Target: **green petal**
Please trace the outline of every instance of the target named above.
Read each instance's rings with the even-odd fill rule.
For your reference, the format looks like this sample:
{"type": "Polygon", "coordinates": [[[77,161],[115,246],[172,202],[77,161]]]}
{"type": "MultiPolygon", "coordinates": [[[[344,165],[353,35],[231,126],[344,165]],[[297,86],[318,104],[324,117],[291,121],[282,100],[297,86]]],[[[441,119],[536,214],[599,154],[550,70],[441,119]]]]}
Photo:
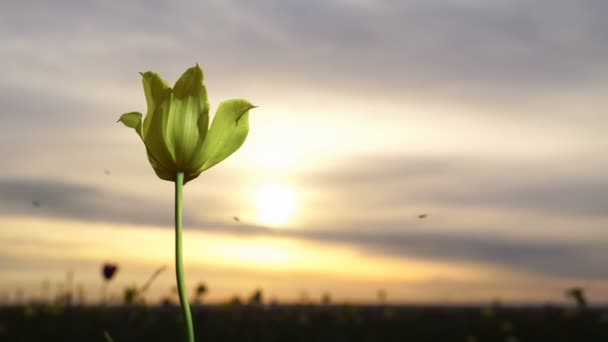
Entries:
{"type": "Polygon", "coordinates": [[[174,158],[178,171],[186,171],[191,168],[191,161],[194,155],[200,151],[202,144],[207,132],[209,106],[206,88],[203,83],[203,73],[200,67],[197,65],[187,70],[179,79],[174,86],[171,107],[167,124],[167,146],[174,158]]]}
{"type": "Polygon", "coordinates": [[[167,147],[167,132],[166,128],[171,104],[171,89],[167,82],[158,74],[150,71],[141,74],[147,105],[147,114],[144,119],[142,132],[144,141],[149,153],[152,154],[156,164],[160,165],[167,170],[174,170],[174,159],[167,147]]]}
{"type": "MultiPolygon", "coordinates": [[[[150,149],[146,146],[147,153],[148,159],[151,165],[158,177],[165,180],[174,181],[175,177],[175,173],[171,172],[168,168],[162,165],[155,156],[151,153],[150,149]]],[[[134,129],[143,141],[142,130],[142,114],[137,112],[131,112],[122,115],[118,121],[122,122],[126,126],[134,129]]]]}
{"type": "Polygon", "coordinates": [[[148,159],[151,165],[157,176],[161,179],[169,181],[175,181],[176,176],[176,172],[175,172],[168,168],[162,165],[151,152],[147,147],[147,153],[148,159]]]}
{"type": "Polygon", "coordinates": [[[156,111],[151,115],[149,114],[144,121],[144,142],[149,153],[153,156],[156,163],[166,170],[176,173],[175,161],[168,148],[167,143],[167,132],[166,128],[171,105],[171,96],[169,96],[163,103],[156,107],[156,111]],[[150,117],[149,128],[145,128],[146,120],[150,117]]]}
{"type": "MultiPolygon", "coordinates": [[[[204,77],[203,72],[199,65],[197,63],[195,66],[190,68],[185,71],[182,75],[176,82],[173,89],[174,96],[178,98],[185,98],[191,96],[199,96],[203,87],[204,89],[203,81],[204,77]]],[[[206,92],[205,94],[205,101],[206,99],[206,92]]]]}
{"type": "Polygon", "coordinates": [[[200,156],[201,164],[196,170],[201,172],[215,165],[225,159],[241,147],[247,137],[249,129],[248,120],[248,111],[256,107],[246,100],[240,99],[233,99],[221,103],[217,110],[204,143],[202,151],[200,156]]]}
{"type": "Polygon", "coordinates": [[[131,113],[126,113],[121,116],[117,122],[121,122],[126,126],[134,129],[143,141],[142,126],[142,114],[138,112],[129,112],[131,113]]]}
{"type": "Polygon", "coordinates": [[[144,134],[150,126],[157,108],[164,102],[167,97],[171,93],[171,89],[168,83],[159,75],[151,71],[148,71],[144,73],[139,73],[142,75],[142,79],[147,105],[147,114],[144,123],[144,134]]]}

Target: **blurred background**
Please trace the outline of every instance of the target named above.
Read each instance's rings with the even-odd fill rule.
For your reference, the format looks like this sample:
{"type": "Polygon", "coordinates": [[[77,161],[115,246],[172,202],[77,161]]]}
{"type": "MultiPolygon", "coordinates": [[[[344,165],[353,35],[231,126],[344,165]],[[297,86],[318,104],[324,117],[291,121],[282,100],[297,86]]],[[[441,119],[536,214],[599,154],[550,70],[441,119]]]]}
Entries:
{"type": "Polygon", "coordinates": [[[198,62],[204,70],[212,114],[220,101],[244,97],[259,107],[250,113],[250,136],[241,150],[185,187],[185,257],[187,286],[192,293],[203,282],[206,302],[219,303],[263,289],[264,299],[283,302],[320,301],[325,293],[338,302],[367,303],[378,302],[426,304],[485,303],[498,298],[504,303],[561,303],[572,299],[563,295],[567,288],[581,287],[594,304],[608,301],[608,179],[607,134],[608,39],[607,2],[590,0],[488,1],[464,0],[156,1],[4,0],[0,10],[0,303],[15,303],[73,293],[83,303],[122,301],[124,288],[142,285],[159,267],[166,266],[145,292],[149,304],[175,297],[173,261],[173,183],[158,180],[147,160],[143,145],[133,131],[115,122],[123,112],[146,110],[140,72],[153,70],[173,84],[184,70],[198,62]],[[119,265],[110,282],[101,277],[103,263],[119,265]]]}

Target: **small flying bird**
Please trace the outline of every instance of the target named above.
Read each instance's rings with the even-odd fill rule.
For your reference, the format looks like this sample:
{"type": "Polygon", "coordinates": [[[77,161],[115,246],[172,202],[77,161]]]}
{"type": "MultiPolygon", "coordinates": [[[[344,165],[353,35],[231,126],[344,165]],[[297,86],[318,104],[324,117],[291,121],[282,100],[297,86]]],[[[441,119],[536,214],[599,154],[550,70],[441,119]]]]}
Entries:
{"type": "Polygon", "coordinates": [[[419,214],[418,217],[419,219],[423,219],[427,218],[427,214],[425,213],[421,214],[419,214]]]}
{"type": "Polygon", "coordinates": [[[105,171],[104,169],[104,174],[106,175],[110,175],[111,174],[110,170],[106,169],[105,171]]]}
{"type": "Polygon", "coordinates": [[[240,222],[240,218],[236,216],[233,216],[233,220],[236,222],[240,222]]]}
{"type": "Polygon", "coordinates": [[[40,203],[37,201],[33,201],[31,202],[33,206],[38,207],[40,207],[40,203]]]}

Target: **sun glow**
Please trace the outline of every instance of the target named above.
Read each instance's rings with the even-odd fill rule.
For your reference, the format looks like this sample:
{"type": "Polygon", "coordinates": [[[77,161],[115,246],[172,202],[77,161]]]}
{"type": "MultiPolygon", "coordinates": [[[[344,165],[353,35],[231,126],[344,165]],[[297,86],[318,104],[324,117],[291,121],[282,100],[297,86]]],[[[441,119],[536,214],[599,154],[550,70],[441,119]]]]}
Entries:
{"type": "Polygon", "coordinates": [[[283,225],[287,223],[291,217],[296,207],[296,192],[290,187],[283,184],[269,184],[259,188],[256,193],[256,205],[258,209],[258,216],[260,221],[265,224],[274,225],[283,225]]]}

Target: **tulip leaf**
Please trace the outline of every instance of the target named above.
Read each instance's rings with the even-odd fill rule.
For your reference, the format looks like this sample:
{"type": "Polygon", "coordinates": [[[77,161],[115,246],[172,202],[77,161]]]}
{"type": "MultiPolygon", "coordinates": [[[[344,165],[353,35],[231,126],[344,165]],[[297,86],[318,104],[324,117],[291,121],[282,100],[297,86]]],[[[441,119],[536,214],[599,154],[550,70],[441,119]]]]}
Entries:
{"type": "Polygon", "coordinates": [[[249,102],[243,99],[233,99],[221,103],[218,108],[212,122],[202,148],[201,156],[202,164],[198,170],[203,171],[217,164],[229,156],[241,147],[247,137],[249,129],[248,118],[248,111],[256,107],[249,102]]]}
{"type": "Polygon", "coordinates": [[[134,129],[139,136],[143,139],[142,130],[142,114],[138,112],[129,112],[131,113],[126,113],[121,116],[118,121],[122,122],[125,126],[129,127],[134,129]]]}

